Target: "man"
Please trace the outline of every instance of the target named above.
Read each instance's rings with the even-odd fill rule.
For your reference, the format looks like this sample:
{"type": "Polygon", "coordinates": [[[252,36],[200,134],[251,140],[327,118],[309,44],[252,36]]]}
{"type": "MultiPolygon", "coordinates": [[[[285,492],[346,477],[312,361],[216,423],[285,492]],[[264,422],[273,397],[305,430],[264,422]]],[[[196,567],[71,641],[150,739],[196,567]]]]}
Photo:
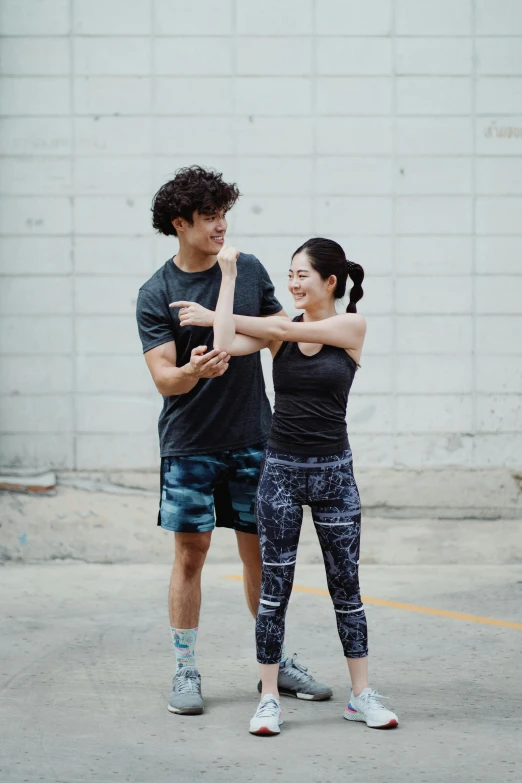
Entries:
{"type": "MultiPolygon", "coordinates": [[[[234,529],[243,566],[246,601],[254,618],[260,601],[261,563],[254,513],[257,484],[271,413],[265,390],[259,353],[231,359],[225,353],[208,349],[213,345],[212,322],[222,277],[216,256],[223,246],[227,227],[226,214],[240,196],[236,185],[223,182],[222,175],[195,166],[182,169],[158,191],[153,202],[153,225],[160,233],[179,237],[179,251],[140,288],[137,306],[137,320],[148,369],[165,402],[159,420],[161,456],[161,500],[158,524],[175,534],[175,557],[169,589],[169,615],[177,665],[168,710],[178,714],[198,714],[202,712],[201,679],[195,664],[194,652],[201,601],[201,573],[215,525],[234,529]]],[[[254,256],[239,254],[235,314],[269,317],[282,312],[267,272],[254,256]]],[[[283,650],[279,681],[280,693],[315,700],[329,699],[333,691],[318,682],[293,658],[288,658],[283,650]]]]}

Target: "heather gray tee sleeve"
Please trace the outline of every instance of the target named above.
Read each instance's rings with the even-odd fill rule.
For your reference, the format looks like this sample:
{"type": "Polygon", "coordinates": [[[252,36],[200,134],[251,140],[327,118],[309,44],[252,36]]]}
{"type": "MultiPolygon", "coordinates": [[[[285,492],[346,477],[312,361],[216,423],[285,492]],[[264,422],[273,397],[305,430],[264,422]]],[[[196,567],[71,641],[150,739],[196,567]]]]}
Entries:
{"type": "Polygon", "coordinates": [[[139,292],[137,301],[136,314],[138,329],[144,353],[160,345],[175,340],[171,316],[165,297],[159,290],[157,292],[141,288],[139,292]]]}
{"type": "Polygon", "coordinates": [[[258,261],[260,272],[260,292],[261,296],[260,305],[260,315],[264,316],[269,315],[273,315],[281,311],[282,307],[275,295],[275,291],[274,286],[265,267],[258,261]]]}

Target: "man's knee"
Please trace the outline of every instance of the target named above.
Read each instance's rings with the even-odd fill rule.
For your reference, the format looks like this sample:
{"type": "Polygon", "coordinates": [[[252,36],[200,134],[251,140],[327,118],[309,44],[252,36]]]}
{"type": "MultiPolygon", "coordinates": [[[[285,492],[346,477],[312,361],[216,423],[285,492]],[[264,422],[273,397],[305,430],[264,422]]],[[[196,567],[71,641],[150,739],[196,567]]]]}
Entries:
{"type": "Polygon", "coordinates": [[[245,568],[254,574],[260,574],[261,570],[261,555],[258,536],[250,533],[244,533],[236,531],[238,546],[238,552],[245,568]]]}
{"type": "Polygon", "coordinates": [[[206,533],[175,533],[175,568],[181,570],[188,577],[197,575],[203,567],[210,544],[212,532],[210,531],[206,533]]]}

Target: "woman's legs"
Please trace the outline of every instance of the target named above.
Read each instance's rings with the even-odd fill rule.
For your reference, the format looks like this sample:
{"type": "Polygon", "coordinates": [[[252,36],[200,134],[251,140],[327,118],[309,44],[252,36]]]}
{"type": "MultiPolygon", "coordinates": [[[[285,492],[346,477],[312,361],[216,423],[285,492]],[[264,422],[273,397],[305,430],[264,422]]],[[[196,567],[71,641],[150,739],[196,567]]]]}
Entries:
{"type": "Polygon", "coordinates": [[[360,513],[354,516],[349,514],[345,516],[333,517],[325,524],[324,517],[315,521],[316,527],[324,558],[329,589],[334,605],[339,634],[347,662],[354,695],[359,696],[368,685],[367,629],[365,616],[360,597],[358,577],[358,570],[360,543],[360,513]],[[360,657],[353,657],[354,653],[360,657]]]}
{"type": "Polygon", "coordinates": [[[352,690],[355,696],[359,696],[364,689],[368,687],[368,656],[360,658],[346,658],[352,684],[352,690]]]}
{"type": "Polygon", "coordinates": [[[338,463],[334,471],[319,467],[309,479],[311,509],[323,553],[329,590],[334,606],[339,634],[348,665],[352,684],[352,693],[343,716],[348,720],[365,722],[371,728],[392,728],[398,725],[398,717],[379,702],[379,695],[368,687],[368,651],[366,619],[361,601],[358,577],[361,517],[359,497],[352,470],[351,454],[338,455],[338,463]]]}
{"type": "Polygon", "coordinates": [[[309,501],[325,564],[328,586],[336,614],[338,632],[348,664],[354,690],[357,696],[368,684],[368,647],[366,619],[360,596],[358,574],[361,520],[360,501],[353,474],[350,451],[331,459],[336,464],[322,467],[320,462],[311,473],[309,483],[309,501]]]}
{"type": "Polygon", "coordinates": [[[301,497],[304,483],[302,471],[281,463],[267,452],[258,490],[257,507],[257,521],[262,559],[261,594],[256,624],[257,659],[261,666],[262,694],[271,693],[278,697],[277,680],[284,637],[286,611],[293,584],[298,544],[303,514],[301,497]]]}
{"type": "Polygon", "coordinates": [[[261,698],[264,698],[267,694],[271,694],[279,699],[278,685],[279,663],[275,664],[264,664],[260,663],[260,673],[262,684],[261,698]]]}
{"type": "Polygon", "coordinates": [[[381,704],[379,694],[368,687],[368,633],[359,588],[359,554],[361,527],[361,511],[350,459],[339,465],[335,476],[322,470],[322,475],[309,482],[316,492],[312,509],[316,529],[322,548],[328,586],[333,603],[337,620],[337,627],[352,680],[352,693],[344,714],[345,720],[362,722],[374,729],[393,728],[399,724],[397,716],[381,704]]]}
{"type": "Polygon", "coordinates": [[[325,522],[323,517],[317,519],[313,509],[314,520],[324,559],[328,586],[334,607],[338,632],[346,659],[347,657],[354,690],[360,686],[362,691],[367,685],[367,661],[360,663],[368,656],[368,643],[366,619],[361,600],[358,576],[360,525],[360,515],[354,516],[339,514],[325,522]]]}

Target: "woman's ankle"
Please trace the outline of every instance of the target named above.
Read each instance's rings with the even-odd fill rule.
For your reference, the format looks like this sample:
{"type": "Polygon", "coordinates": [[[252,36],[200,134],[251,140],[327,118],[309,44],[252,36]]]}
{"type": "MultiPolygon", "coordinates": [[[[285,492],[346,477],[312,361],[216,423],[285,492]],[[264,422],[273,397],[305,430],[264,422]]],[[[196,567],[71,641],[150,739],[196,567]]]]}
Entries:
{"type": "Polygon", "coordinates": [[[280,697],[279,693],[277,689],[267,690],[263,689],[261,695],[261,700],[262,700],[267,696],[272,696],[278,700],[279,701],[280,701],[280,697]]]}

